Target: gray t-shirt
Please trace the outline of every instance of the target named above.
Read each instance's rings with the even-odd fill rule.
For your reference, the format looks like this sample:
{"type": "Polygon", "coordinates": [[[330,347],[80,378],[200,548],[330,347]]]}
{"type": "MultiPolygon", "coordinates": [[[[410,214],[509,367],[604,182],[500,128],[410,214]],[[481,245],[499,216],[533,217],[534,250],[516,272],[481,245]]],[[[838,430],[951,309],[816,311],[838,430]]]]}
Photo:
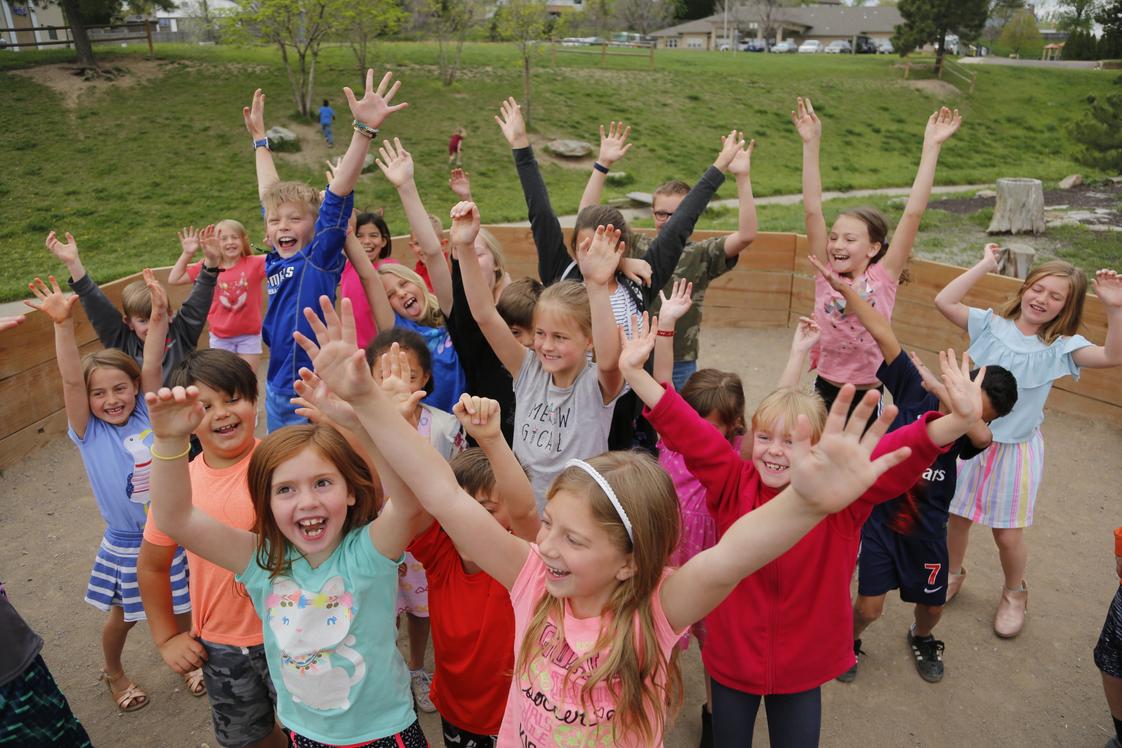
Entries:
{"type": "Polygon", "coordinates": [[[527,351],[523,364],[514,382],[516,407],[513,451],[529,475],[534,491],[539,512],[543,509],[548,488],[568,460],[573,458],[588,459],[608,451],[608,436],[616,401],[624,388],[606,405],[601,394],[596,364],[589,362],[569,388],[561,388],[553,385],[551,374],[544,371],[534,351],[527,351]]]}

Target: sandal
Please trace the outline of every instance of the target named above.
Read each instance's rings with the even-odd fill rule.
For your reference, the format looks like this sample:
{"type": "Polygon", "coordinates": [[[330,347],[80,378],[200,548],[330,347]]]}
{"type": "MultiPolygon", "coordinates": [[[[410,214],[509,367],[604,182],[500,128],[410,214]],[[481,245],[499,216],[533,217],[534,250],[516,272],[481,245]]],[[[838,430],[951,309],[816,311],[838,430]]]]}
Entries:
{"type": "Polygon", "coordinates": [[[125,673],[123,671],[113,676],[103,670],[100,677],[105,683],[121,712],[131,712],[139,710],[147,706],[149,702],[147,694],[135,684],[130,682],[126,689],[119,691],[113,688],[113,683],[125,677],[125,673]]]}
{"type": "Polygon", "coordinates": [[[193,696],[199,697],[208,693],[201,668],[196,669],[184,675],[183,678],[187,691],[193,696]]]}

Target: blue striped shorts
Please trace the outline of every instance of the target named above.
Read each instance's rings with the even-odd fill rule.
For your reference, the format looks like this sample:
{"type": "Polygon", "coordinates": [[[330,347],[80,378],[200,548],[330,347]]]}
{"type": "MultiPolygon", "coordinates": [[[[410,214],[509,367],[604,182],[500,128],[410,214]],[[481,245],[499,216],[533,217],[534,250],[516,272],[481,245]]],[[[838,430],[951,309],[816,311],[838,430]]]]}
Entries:
{"type": "MultiPolygon", "coordinates": [[[[146,620],[137,580],[137,560],[144,533],[119,531],[110,528],[106,530],[92,568],[84,600],[102,611],[109,612],[113,606],[123,607],[124,621],[146,620]]],[[[176,614],[189,612],[191,608],[188,587],[188,569],[185,551],[177,547],[169,573],[172,595],[173,610],[176,614]]]]}

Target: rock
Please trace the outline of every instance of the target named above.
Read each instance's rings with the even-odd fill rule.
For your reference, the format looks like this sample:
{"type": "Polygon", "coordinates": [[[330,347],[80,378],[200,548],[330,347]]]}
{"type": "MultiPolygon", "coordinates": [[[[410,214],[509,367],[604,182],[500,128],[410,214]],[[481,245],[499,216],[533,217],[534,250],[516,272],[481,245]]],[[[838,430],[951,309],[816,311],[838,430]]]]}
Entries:
{"type": "Polygon", "coordinates": [[[1086,228],[1091,231],[1102,233],[1111,232],[1122,232],[1122,227],[1109,225],[1096,224],[1094,225],[1087,225],[1086,228]]]}
{"type": "Polygon", "coordinates": [[[558,139],[546,143],[545,147],[547,151],[557,156],[567,158],[581,158],[590,155],[593,151],[593,145],[587,142],[573,139],[558,139]]]}
{"type": "Polygon", "coordinates": [[[907,196],[899,196],[891,198],[887,201],[889,205],[896,206],[902,206],[907,204],[908,198],[907,196]]]}
{"type": "Polygon", "coordinates": [[[1083,177],[1079,174],[1074,174],[1066,177],[1058,183],[1058,189],[1071,189],[1083,184],[1083,177]]]}
{"type": "Polygon", "coordinates": [[[1093,211],[1095,214],[1102,215],[1109,215],[1114,213],[1115,211],[1109,208],[1094,208],[1093,211]]]}
{"type": "Polygon", "coordinates": [[[1046,221],[1046,228],[1052,228],[1072,226],[1078,226],[1082,225],[1079,221],[1068,218],[1064,218],[1060,219],[1046,221]]]}
{"type": "Polygon", "coordinates": [[[627,198],[633,202],[645,205],[653,205],[653,197],[651,193],[634,191],[627,194],[627,198]]]}
{"type": "Polygon", "coordinates": [[[1107,181],[1113,184],[1117,185],[1122,184],[1122,175],[1118,176],[1110,177],[1107,181]]]}
{"type": "Polygon", "coordinates": [[[984,189],[976,192],[974,197],[978,198],[989,199],[996,198],[997,194],[995,190],[988,189],[984,189]]]}
{"type": "Polygon", "coordinates": [[[1069,209],[1069,205],[1064,204],[1064,205],[1045,206],[1045,210],[1050,211],[1063,211],[1069,209]]]}
{"type": "Polygon", "coordinates": [[[614,185],[625,185],[630,183],[633,181],[633,177],[626,172],[618,171],[611,171],[606,177],[606,183],[614,185]]]}
{"type": "Polygon", "coordinates": [[[266,136],[270,141],[270,144],[282,144],[298,142],[298,136],[292,131],[286,128],[278,126],[274,126],[267,131],[266,136]]]}
{"type": "Polygon", "coordinates": [[[376,171],[377,167],[375,163],[375,156],[368,152],[364,158],[363,166],[361,172],[362,173],[372,173],[376,171]]]}
{"type": "Polygon", "coordinates": [[[1100,217],[1093,212],[1089,211],[1071,211],[1067,213],[1067,217],[1070,219],[1081,222],[1097,222],[1100,217]]]}

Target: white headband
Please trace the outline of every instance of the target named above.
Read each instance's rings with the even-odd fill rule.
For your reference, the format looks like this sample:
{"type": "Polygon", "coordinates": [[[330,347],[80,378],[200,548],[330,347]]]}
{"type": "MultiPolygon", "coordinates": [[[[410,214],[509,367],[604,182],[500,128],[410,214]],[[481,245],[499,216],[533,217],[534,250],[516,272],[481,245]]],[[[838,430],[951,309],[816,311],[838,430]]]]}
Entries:
{"type": "Polygon", "coordinates": [[[571,459],[565,463],[565,468],[576,467],[582,470],[592,477],[604,492],[616,511],[628,535],[630,541],[634,543],[632,526],[629,518],[618,498],[605,478],[588,463],[579,459],[571,459]]]}

